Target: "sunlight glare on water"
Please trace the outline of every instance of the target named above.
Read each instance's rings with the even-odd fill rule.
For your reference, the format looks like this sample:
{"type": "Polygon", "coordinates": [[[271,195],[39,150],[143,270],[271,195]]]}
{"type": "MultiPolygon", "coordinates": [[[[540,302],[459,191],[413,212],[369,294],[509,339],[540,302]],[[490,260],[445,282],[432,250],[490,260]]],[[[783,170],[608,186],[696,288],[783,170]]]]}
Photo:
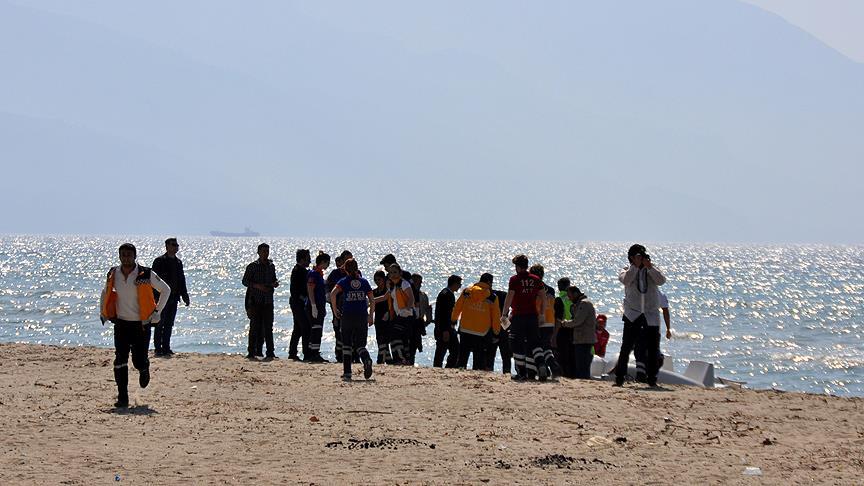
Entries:
{"type": "MultiPolygon", "coordinates": [[[[714,362],[718,375],[748,382],[749,386],[864,396],[864,349],[861,312],[864,307],[864,268],[861,246],[659,244],[647,246],[652,258],[670,280],[663,288],[670,301],[675,336],[661,345],[674,357],[676,369],[683,370],[690,359],[714,362]]],[[[469,284],[486,271],[496,276],[494,288],[503,289],[512,272],[511,257],[520,252],[546,267],[547,282],[554,287],[557,279],[566,275],[593,300],[599,312],[609,315],[610,353],[616,354],[621,335],[621,304],[623,292],[616,275],[625,264],[628,243],[403,240],[266,238],[282,284],[276,291],[274,338],[284,356],[293,323],[288,303],[290,274],[296,248],[322,249],[333,255],[350,248],[367,278],[374,272],[382,255],[393,253],[405,269],[424,275],[424,289],[434,301],[450,274],[461,274],[469,284]]],[[[160,237],[51,236],[3,236],[0,242],[0,341],[55,344],[112,346],[112,329],[100,325],[97,305],[107,270],[117,263],[117,246],[127,240],[138,246],[139,262],[149,266],[164,248],[160,237]]],[[[258,240],[244,238],[180,237],[181,249],[193,306],[179,309],[172,342],[176,351],[245,353],[248,324],[243,306],[245,289],[240,283],[245,265],[254,260],[258,240]]],[[[434,344],[431,325],[418,358],[421,365],[430,365],[434,344]]],[[[331,358],[334,340],[328,315],[322,348],[331,358]]],[[[374,327],[370,332],[368,349],[375,355],[374,327]]]]}

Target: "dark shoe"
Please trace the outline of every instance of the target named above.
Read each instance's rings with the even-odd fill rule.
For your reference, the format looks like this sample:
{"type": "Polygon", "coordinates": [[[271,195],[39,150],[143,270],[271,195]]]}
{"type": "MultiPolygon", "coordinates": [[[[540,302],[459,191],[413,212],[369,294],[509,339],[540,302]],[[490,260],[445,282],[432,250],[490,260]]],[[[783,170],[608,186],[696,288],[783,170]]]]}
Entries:
{"type": "Polygon", "coordinates": [[[271,361],[280,359],[277,356],[273,355],[267,355],[264,359],[264,361],[268,362],[271,361]]]}
{"type": "Polygon", "coordinates": [[[538,367],[538,377],[539,381],[544,382],[546,381],[549,376],[549,368],[544,365],[538,367]]]}
{"type": "Polygon", "coordinates": [[[169,349],[169,350],[163,352],[164,355],[170,356],[175,354],[175,352],[174,351],[169,349]]]}
{"type": "Polygon", "coordinates": [[[511,380],[515,382],[523,382],[527,381],[527,377],[523,375],[519,375],[517,374],[518,375],[513,375],[511,376],[511,380]]]}
{"type": "Polygon", "coordinates": [[[148,385],[150,381],[150,376],[149,369],[139,370],[139,384],[141,388],[146,388],[148,385]]]}
{"type": "Polygon", "coordinates": [[[257,357],[252,354],[247,354],[245,358],[246,359],[252,361],[257,361],[257,357]]]}
{"type": "Polygon", "coordinates": [[[298,355],[294,354],[289,354],[288,359],[292,361],[302,361],[300,357],[298,355]]]}
{"type": "Polygon", "coordinates": [[[122,396],[118,396],[118,400],[114,403],[115,408],[127,408],[129,404],[128,396],[124,396],[120,395],[122,396]]]}
{"type": "Polygon", "coordinates": [[[372,376],[373,372],[372,363],[371,359],[368,359],[363,363],[364,367],[364,378],[367,380],[372,376]]]}
{"type": "Polygon", "coordinates": [[[352,375],[350,374],[342,374],[341,377],[342,381],[347,382],[351,382],[352,380],[352,375]]]}
{"type": "Polygon", "coordinates": [[[622,387],[624,383],[624,381],[623,377],[616,377],[613,386],[616,387],[622,387]]]}

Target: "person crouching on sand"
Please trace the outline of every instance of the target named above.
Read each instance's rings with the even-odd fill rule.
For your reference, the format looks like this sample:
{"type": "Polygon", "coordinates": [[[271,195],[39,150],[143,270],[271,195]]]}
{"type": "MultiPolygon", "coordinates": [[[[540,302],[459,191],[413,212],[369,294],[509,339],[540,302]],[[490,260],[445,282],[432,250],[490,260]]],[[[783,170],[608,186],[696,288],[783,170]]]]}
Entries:
{"type": "Polygon", "coordinates": [[[375,298],[371,287],[367,280],[360,276],[357,263],[352,257],[344,261],[344,270],[347,275],[338,281],[330,294],[330,301],[336,319],[341,321],[341,334],[343,371],[342,380],[351,381],[352,373],[351,366],[353,356],[358,356],[364,367],[364,378],[368,380],[372,374],[372,360],[366,348],[368,329],[374,322],[375,298]],[[337,302],[342,294],[341,305],[337,302]]]}
{"type": "Polygon", "coordinates": [[[114,407],[123,408],[128,406],[128,361],[131,350],[133,364],[139,372],[139,384],[141,388],[146,388],[150,380],[148,352],[151,331],[149,326],[159,323],[161,313],[167,304],[171,294],[171,289],[158,275],[149,268],[140,266],[136,263],[137,251],[134,245],[125,242],[119,248],[120,267],[111,267],[108,273],[106,284],[101,296],[100,307],[100,319],[103,325],[107,321],[114,323],[114,339],[115,347],[114,376],[118,391],[118,397],[114,407]],[[160,294],[158,304],[154,298],[154,289],[160,294]]]}
{"type": "Polygon", "coordinates": [[[607,345],[610,337],[608,330],[606,328],[607,316],[603,314],[599,314],[597,317],[597,325],[595,349],[595,354],[600,357],[605,357],[607,345]]]}

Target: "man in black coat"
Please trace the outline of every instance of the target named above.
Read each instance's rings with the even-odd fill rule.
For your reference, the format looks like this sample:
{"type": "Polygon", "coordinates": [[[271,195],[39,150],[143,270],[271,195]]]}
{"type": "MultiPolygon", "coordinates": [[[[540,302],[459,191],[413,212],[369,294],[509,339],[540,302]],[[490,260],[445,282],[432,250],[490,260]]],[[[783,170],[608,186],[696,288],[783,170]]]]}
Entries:
{"type": "Polygon", "coordinates": [[[436,346],[433,363],[434,367],[444,367],[444,358],[447,354],[446,368],[455,368],[458,360],[459,344],[458,335],[451,317],[456,301],[455,293],[462,287],[462,278],[456,275],[451,275],[448,279],[447,286],[438,295],[436,301],[434,319],[435,326],[434,335],[436,342],[436,346]]]}
{"type": "MultiPolygon", "coordinates": [[[[182,261],[176,255],[180,248],[176,238],[167,238],[165,243],[166,252],[154,260],[152,268],[171,289],[171,295],[161,315],[161,319],[154,331],[154,347],[156,356],[169,356],[174,354],[170,344],[170,340],[179,302],[181,298],[187,308],[190,303],[182,261]]],[[[154,296],[158,297],[158,292],[154,290],[154,296]]]]}

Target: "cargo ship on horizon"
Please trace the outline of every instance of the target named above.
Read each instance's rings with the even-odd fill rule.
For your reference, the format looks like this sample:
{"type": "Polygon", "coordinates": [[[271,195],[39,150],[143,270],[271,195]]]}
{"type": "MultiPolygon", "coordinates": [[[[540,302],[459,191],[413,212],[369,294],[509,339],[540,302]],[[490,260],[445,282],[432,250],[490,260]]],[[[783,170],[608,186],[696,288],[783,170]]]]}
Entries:
{"type": "Polygon", "coordinates": [[[216,237],[256,237],[261,235],[257,232],[253,231],[248,227],[245,227],[244,232],[240,233],[219,231],[218,230],[210,231],[210,235],[216,237]]]}

